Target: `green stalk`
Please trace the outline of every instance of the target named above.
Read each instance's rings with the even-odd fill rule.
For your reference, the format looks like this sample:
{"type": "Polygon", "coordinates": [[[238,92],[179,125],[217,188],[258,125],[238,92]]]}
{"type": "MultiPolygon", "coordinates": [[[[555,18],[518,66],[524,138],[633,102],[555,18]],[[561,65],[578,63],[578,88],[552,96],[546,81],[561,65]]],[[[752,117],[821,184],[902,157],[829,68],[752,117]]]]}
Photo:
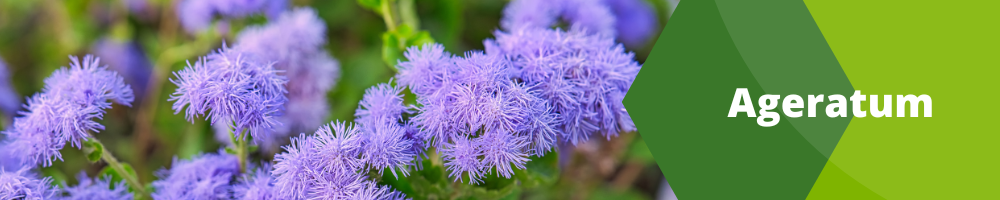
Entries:
{"type": "MultiPolygon", "coordinates": [[[[103,149],[102,152],[101,159],[109,166],[133,188],[136,193],[143,197],[147,195],[145,188],[138,178],[131,173],[127,171],[124,167],[107,149],[103,149]]],[[[103,147],[106,146],[95,138],[89,138],[103,147]]]]}
{"type": "MultiPolygon", "coordinates": [[[[235,131],[230,130],[231,138],[232,142],[234,146],[238,160],[241,174],[246,172],[246,161],[248,158],[248,148],[246,139],[242,139],[237,135],[236,135],[235,131]]],[[[239,135],[242,136],[243,132],[239,135]]]]}
{"type": "Polygon", "coordinates": [[[381,13],[388,29],[390,32],[395,31],[397,26],[392,14],[393,10],[392,11],[391,3],[388,3],[390,2],[386,0],[381,2],[381,13]]]}

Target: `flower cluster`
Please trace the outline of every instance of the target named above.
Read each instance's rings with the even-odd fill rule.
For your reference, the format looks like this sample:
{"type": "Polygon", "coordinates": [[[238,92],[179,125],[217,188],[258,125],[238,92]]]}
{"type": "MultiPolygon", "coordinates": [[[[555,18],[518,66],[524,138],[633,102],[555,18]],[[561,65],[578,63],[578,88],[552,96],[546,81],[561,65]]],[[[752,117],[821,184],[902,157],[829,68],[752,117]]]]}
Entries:
{"type": "Polygon", "coordinates": [[[133,194],[129,192],[127,187],[124,181],[121,181],[116,184],[111,184],[111,176],[105,176],[104,178],[95,180],[88,178],[84,172],[80,172],[77,176],[79,183],[77,186],[64,188],[63,191],[68,194],[62,199],[71,200],[88,200],[93,199],[116,200],[124,200],[133,199],[133,194]]]}
{"type": "Polygon", "coordinates": [[[0,199],[19,199],[34,200],[49,199],[55,195],[58,190],[57,190],[51,186],[51,178],[47,177],[43,178],[36,178],[38,176],[28,170],[30,169],[26,167],[18,170],[14,170],[6,169],[0,170],[0,199]]]}
{"type": "Polygon", "coordinates": [[[217,154],[204,154],[195,156],[188,160],[180,160],[174,158],[172,166],[169,170],[162,170],[157,172],[157,177],[161,178],[151,184],[156,190],[151,196],[155,199],[165,200],[194,199],[205,199],[209,200],[218,199],[233,199],[234,195],[234,182],[240,173],[240,168],[236,157],[221,151],[217,154]]]}
{"type": "Polygon", "coordinates": [[[514,168],[523,169],[530,155],[543,155],[553,149],[560,131],[556,127],[560,121],[559,116],[551,112],[552,108],[535,89],[536,85],[515,78],[516,69],[513,62],[504,55],[472,51],[460,58],[445,52],[441,45],[426,45],[421,48],[411,47],[405,54],[408,61],[399,63],[399,83],[409,87],[418,98],[419,113],[412,118],[412,123],[420,128],[431,145],[441,148],[446,165],[457,181],[464,172],[472,183],[478,183],[483,175],[495,172],[498,176],[511,177],[514,168]]]}
{"type": "Polygon", "coordinates": [[[177,14],[181,23],[187,31],[194,33],[207,29],[216,15],[228,18],[238,18],[258,13],[264,13],[271,17],[276,16],[281,13],[288,4],[287,0],[185,0],[177,4],[177,14]]]}
{"type": "Polygon", "coordinates": [[[105,128],[94,120],[102,118],[107,109],[111,108],[112,102],[129,106],[134,99],[133,93],[131,89],[116,72],[110,71],[104,66],[99,66],[99,59],[88,55],[84,57],[82,64],[76,57],[71,57],[70,67],[56,70],[53,75],[46,79],[43,91],[28,99],[26,107],[27,111],[20,112],[21,116],[15,119],[13,126],[4,132],[7,136],[8,148],[14,149],[12,154],[17,155],[24,165],[38,165],[51,166],[53,159],[63,160],[60,151],[68,143],[77,148],[82,148],[81,142],[91,137],[90,132],[97,132],[105,128]]]}
{"type": "Polygon", "coordinates": [[[337,122],[320,128],[313,136],[301,135],[293,139],[291,144],[284,147],[286,151],[275,156],[276,163],[272,172],[274,179],[274,189],[279,199],[384,199],[392,197],[402,197],[402,194],[364,179],[367,170],[383,171],[388,168],[394,175],[396,170],[406,175],[414,155],[408,151],[411,142],[404,139],[402,132],[383,128],[368,128],[337,122]]]}
{"type": "Polygon", "coordinates": [[[325,24],[317,15],[316,11],[308,8],[298,8],[284,13],[275,21],[263,26],[255,27],[250,27],[241,32],[237,40],[237,47],[262,58],[274,62],[274,68],[282,71],[289,81],[286,86],[288,91],[288,100],[285,106],[285,114],[277,119],[284,125],[276,128],[275,133],[275,139],[288,137],[293,133],[299,133],[314,130],[322,125],[330,110],[327,102],[326,93],[334,87],[339,77],[339,63],[322,47],[326,44],[325,35],[326,31],[325,24]]]}
{"type": "Polygon", "coordinates": [[[272,138],[268,135],[273,128],[281,124],[275,117],[281,115],[286,98],[285,77],[278,75],[271,62],[262,60],[256,55],[244,51],[238,48],[223,48],[214,53],[202,58],[193,64],[182,70],[174,73],[177,78],[170,81],[179,86],[169,100],[174,101],[173,108],[176,114],[184,110],[189,121],[193,121],[197,116],[205,115],[214,124],[222,124],[228,127],[242,139],[247,135],[242,132],[248,132],[256,142],[272,138]]]}
{"type": "Polygon", "coordinates": [[[641,45],[654,33],[654,29],[659,26],[654,9],[641,0],[548,0],[544,1],[528,0],[514,0],[509,3],[504,11],[504,17],[500,24],[506,31],[518,31],[522,29],[546,29],[557,25],[560,19],[569,23],[571,31],[582,32],[613,37],[617,36],[620,41],[630,45],[641,45]]]}
{"type": "Polygon", "coordinates": [[[588,140],[592,133],[599,132],[607,139],[621,132],[636,131],[635,126],[621,102],[635,78],[641,67],[634,59],[634,55],[625,51],[624,47],[608,37],[572,31],[568,32],[550,29],[524,29],[519,31],[509,32],[495,32],[496,40],[486,42],[487,53],[504,55],[514,63],[516,77],[536,87],[541,97],[545,99],[552,105],[554,113],[558,113],[562,121],[559,127],[563,133],[563,139],[574,144],[588,140]]]}

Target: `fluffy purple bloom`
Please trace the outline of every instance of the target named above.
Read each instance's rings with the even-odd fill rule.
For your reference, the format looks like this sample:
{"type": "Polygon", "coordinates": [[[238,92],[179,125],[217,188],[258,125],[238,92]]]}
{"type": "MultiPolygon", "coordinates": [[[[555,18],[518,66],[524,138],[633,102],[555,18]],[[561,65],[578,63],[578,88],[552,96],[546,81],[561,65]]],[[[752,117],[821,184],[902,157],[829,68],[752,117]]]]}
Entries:
{"type": "Polygon", "coordinates": [[[219,154],[207,154],[197,155],[190,159],[186,160],[180,160],[175,157],[172,166],[169,170],[164,169],[157,172],[158,180],[151,184],[156,189],[152,195],[154,199],[166,200],[179,199],[232,199],[234,192],[232,182],[239,174],[239,166],[237,158],[220,150],[219,154]]]}
{"type": "Polygon", "coordinates": [[[606,138],[614,137],[620,132],[635,131],[635,127],[621,101],[633,81],[641,66],[633,60],[634,55],[625,51],[623,47],[608,36],[592,35],[575,31],[565,32],[558,30],[535,29],[496,33],[496,41],[486,41],[487,51],[493,54],[502,54],[511,58],[518,72],[518,77],[528,84],[535,85],[539,90],[542,98],[547,99],[554,112],[559,114],[563,139],[574,144],[588,140],[591,134],[599,132],[606,138]]]}
{"type": "Polygon", "coordinates": [[[5,62],[0,57],[0,110],[7,116],[12,118],[17,111],[20,107],[20,97],[11,85],[10,74],[5,62]]]}
{"type": "Polygon", "coordinates": [[[339,63],[323,47],[326,43],[326,27],[324,22],[320,19],[315,10],[307,8],[298,8],[282,14],[275,20],[263,26],[250,27],[241,32],[237,40],[237,47],[274,62],[274,68],[282,71],[289,81],[286,86],[288,93],[288,101],[285,105],[285,114],[277,119],[284,125],[277,128],[274,135],[278,138],[286,138],[291,134],[314,130],[323,124],[328,115],[329,107],[326,95],[336,84],[340,76],[339,63]]]}
{"type": "Polygon", "coordinates": [[[414,142],[410,140],[406,137],[406,129],[395,121],[391,121],[385,118],[380,118],[363,125],[366,132],[363,136],[360,144],[361,155],[361,159],[369,168],[377,171],[381,174],[387,168],[394,176],[398,178],[396,171],[400,171],[406,177],[409,173],[407,167],[412,164],[416,155],[410,150],[414,142]]]}
{"type": "Polygon", "coordinates": [[[628,46],[642,46],[658,31],[659,23],[656,11],[649,3],[643,0],[604,0],[604,3],[610,7],[614,14],[616,19],[615,24],[618,36],[618,40],[628,46]]]}
{"type": "Polygon", "coordinates": [[[270,62],[260,60],[256,55],[245,52],[237,48],[224,48],[199,60],[195,64],[175,73],[176,79],[170,79],[178,87],[169,100],[174,102],[173,109],[178,113],[184,110],[189,121],[204,114],[214,124],[220,123],[230,127],[243,139],[246,135],[244,131],[250,134],[255,141],[261,141],[271,138],[269,134],[274,127],[281,125],[275,117],[280,115],[286,100],[285,77],[279,75],[270,62]]]}
{"type": "Polygon", "coordinates": [[[410,113],[409,107],[403,105],[403,101],[402,88],[396,87],[386,83],[381,83],[368,89],[359,103],[359,106],[355,113],[356,121],[361,124],[375,124],[375,121],[380,120],[391,122],[395,122],[400,120],[403,113],[410,113]]]}
{"type": "Polygon", "coordinates": [[[488,173],[492,173],[492,169],[496,169],[497,176],[502,176],[509,179],[514,174],[513,169],[525,169],[525,164],[529,161],[528,156],[523,150],[528,144],[525,138],[519,136],[498,131],[491,131],[476,140],[482,150],[483,158],[483,162],[488,173]]]}
{"type": "Polygon", "coordinates": [[[361,138],[370,133],[363,132],[359,127],[342,122],[337,122],[321,128],[312,136],[301,135],[292,139],[292,143],[283,147],[286,151],[275,156],[276,163],[271,173],[274,178],[273,190],[276,199],[352,199],[359,191],[365,181],[364,176],[367,172],[363,166],[366,160],[362,159],[363,148],[361,138]]]}
{"type": "Polygon", "coordinates": [[[25,167],[18,170],[6,169],[0,171],[0,199],[21,199],[32,200],[51,199],[56,193],[58,191],[51,186],[51,178],[47,177],[41,178],[37,178],[37,176],[29,171],[29,168],[25,167]]]}
{"type": "Polygon", "coordinates": [[[390,188],[386,186],[379,186],[374,182],[368,181],[361,185],[361,188],[350,197],[350,199],[359,200],[403,200],[408,199],[405,195],[390,188]]]}
{"type": "Polygon", "coordinates": [[[275,17],[283,11],[288,4],[287,0],[187,0],[177,3],[177,14],[181,23],[187,31],[193,33],[201,31],[209,27],[215,17],[220,16],[224,18],[239,18],[258,13],[264,13],[271,17],[275,17]]]}
{"type": "Polygon", "coordinates": [[[522,29],[547,29],[555,26],[560,18],[569,22],[571,30],[581,31],[610,36],[616,35],[615,24],[615,16],[611,11],[611,9],[600,0],[548,0],[544,1],[528,0],[515,0],[510,2],[504,10],[504,17],[501,23],[502,27],[509,31],[514,31],[522,29]]]}
{"type": "Polygon", "coordinates": [[[29,98],[26,106],[27,110],[19,113],[21,116],[15,119],[13,127],[4,132],[8,138],[10,148],[14,149],[13,154],[18,156],[24,165],[33,165],[42,164],[49,167],[55,159],[62,159],[59,151],[68,143],[77,148],[82,147],[81,142],[91,137],[90,132],[97,133],[105,127],[94,120],[102,119],[106,109],[111,108],[112,102],[128,106],[134,99],[132,90],[117,73],[108,70],[103,66],[99,66],[99,59],[88,55],[84,59],[82,63],[75,57],[70,57],[72,62],[69,68],[62,68],[55,71],[52,76],[46,79],[43,91],[29,98]]]}
{"type": "MultiPolygon", "coordinates": [[[[136,97],[142,98],[147,87],[149,78],[151,74],[152,65],[141,48],[138,43],[131,41],[121,41],[111,38],[102,38],[93,46],[93,50],[96,56],[101,57],[108,65],[109,69],[119,72],[125,78],[125,82],[131,85],[136,97]]],[[[141,101],[141,99],[136,100],[141,101]]]]}
{"type": "Polygon", "coordinates": [[[260,167],[251,175],[244,175],[243,180],[238,184],[234,188],[235,199],[248,200],[263,200],[276,199],[277,195],[274,189],[273,179],[270,173],[271,166],[266,164],[260,167]]]}
{"type": "Polygon", "coordinates": [[[77,175],[78,185],[71,187],[67,187],[62,190],[69,195],[62,198],[68,200],[88,200],[93,199],[112,200],[117,199],[122,200],[133,199],[133,194],[128,191],[128,188],[123,180],[117,183],[112,184],[110,175],[100,179],[92,179],[87,177],[85,172],[81,172],[77,175]]]}
{"type": "Polygon", "coordinates": [[[464,181],[462,178],[463,174],[468,176],[470,185],[480,183],[485,175],[485,166],[479,159],[483,154],[478,143],[464,137],[458,137],[453,139],[451,143],[445,143],[442,149],[441,148],[442,157],[445,161],[444,165],[450,172],[449,177],[453,177],[455,181],[464,181]]]}

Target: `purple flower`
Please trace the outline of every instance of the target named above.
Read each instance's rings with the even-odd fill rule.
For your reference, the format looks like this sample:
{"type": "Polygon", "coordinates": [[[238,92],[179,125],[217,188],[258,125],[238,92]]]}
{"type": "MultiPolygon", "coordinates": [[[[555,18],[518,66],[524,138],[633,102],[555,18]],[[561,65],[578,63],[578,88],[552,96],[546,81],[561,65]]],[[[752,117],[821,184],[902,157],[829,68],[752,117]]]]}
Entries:
{"type": "Polygon", "coordinates": [[[658,18],[655,10],[648,2],[641,0],[604,0],[604,3],[611,7],[616,19],[615,23],[619,41],[630,47],[645,45],[650,38],[657,33],[659,26],[658,18]]]}
{"type": "Polygon", "coordinates": [[[274,189],[279,199],[305,199],[308,194],[308,190],[315,185],[316,175],[319,171],[321,167],[313,164],[317,156],[314,141],[311,137],[300,134],[300,136],[291,139],[291,143],[283,148],[286,152],[275,155],[275,163],[274,168],[271,173],[275,178],[274,189]]]}
{"type": "Polygon", "coordinates": [[[199,0],[185,0],[177,4],[177,14],[180,20],[181,24],[188,32],[192,33],[199,32],[207,28],[211,24],[214,17],[219,16],[226,18],[239,18],[258,13],[264,13],[271,17],[275,17],[283,11],[288,4],[287,0],[215,0],[211,1],[199,0]]]}
{"type": "Polygon", "coordinates": [[[12,118],[17,111],[20,107],[20,101],[21,97],[14,89],[11,84],[10,73],[5,63],[1,57],[0,60],[0,110],[7,116],[12,118]]]}
{"type": "Polygon", "coordinates": [[[173,109],[178,113],[185,110],[188,120],[192,120],[196,117],[207,114],[207,118],[214,124],[219,123],[229,126],[243,139],[246,131],[256,141],[262,141],[271,138],[269,134],[274,127],[281,125],[275,117],[280,115],[286,100],[285,77],[279,75],[270,63],[261,60],[253,54],[244,52],[240,49],[225,48],[202,58],[193,65],[173,74],[178,78],[170,80],[179,87],[168,100],[174,101],[173,109]]]}
{"type": "Polygon", "coordinates": [[[452,55],[444,50],[443,46],[439,44],[426,44],[421,47],[415,46],[409,47],[404,54],[408,61],[399,63],[396,67],[398,70],[396,77],[399,85],[409,87],[412,92],[419,96],[428,96],[433,94],[442,88],[446,88],[444,85],[452,79],[452,73],[455,68],[452,59],[452,55]]]}
{"type": "Polygon", "coordinates": [[[133,199],[133,194],[128,191],[128,188],[123,180],[112,185],[110,176],[105,176],[104,178],[95,180],[87,177],[85,172],[81,172],[76,176],[79,183],[77,186],[63,188],[63,191],[69,195],[64,197],[61,199],[74,200],[107,199],[106,200],[118,199],[121,200],[133,199]]]}
{"type": "Polygon", "coordinates": [[[485,166],[479,159],[483,154],[478,143],[464,137],[458,137],[453,139],[452,138],[453,143],[445,143],[441,150],[443,159],[445,160],[444,166],[450,171],[449,177],[453,177],[455,181],[464,181],[462,178],[463,174],[468,176],[470,185],[480,183],[482,178],[485,174],[485,166]]]}
{"type": "MultiPolygon", "coordinates": [[[[131,85],[136,97],[140,98],[144,96],[147,85],[147,81],[151,75],[152,65],[141,48],[138,43],[130,41],[121,41],[111,38],[102,38],[93,46],[93,50],[96,56],[101,57],[108,65],[109,69],[119,72],[125,78],[125,82],[131,85]]],[[[136,100],[141,101],[141,99],[136,100]]]]}
{"type": "Polygon", "coordinates": [[[55,71],[52,75],[44,81],[46,85],[42,92],[29,98],[26,106],[27,110],[20,113],[21,117],[15,118],[13,127],[4,132],[8,137],[10,148],[14,149],[13,154],[17,155],[25,165],[38,165],[51,166],[53,160],[57,159],[62,160],[60,150],[68,143],[77,148],[82,147],[81,142],[91,137],[90,132],[98,132],[105,128],[94,119],[102,119],[106,109],[111,108],[112,102],[128,106],[135,99],[131,89],[118,74],[98,64],[100,59],[87,55],[84,59],[82,64],[76,57],[70,57],[72,62],[69,68],[62,68],[55,71]]]}
{"type": "Polygon", "coordinates": [[[359,103],[359,106],[355,113],[356,121],[361,124],[370,124],[375,125],[375,121],[380,120],[394,123],[402,119],[402,114],[410,112],[408,107],[403,105],[403,101],[402,88],[393,86],[388,83],[381,83],[368,89],[359,103]]]}
{"type": "Polygon", "coordinates": [[[569,22],[572,30],[611,36],[616,35],[615,24],[615,15],[612,14],[611,9],[600,0],[556,0],[546,1],[524,0],[516,0],[509,3],[504,10],[504,17],[501,24],[504,29],[510,31],[515,31],[523,29],[547,29],[555,25],[559,17],[569,22]]]}
{"type": "Polygon", "coordinates": [[[633,60],[633,53],[626,53],[624,48],[608,36],[591,35],[576,31],[565,32],[557,30],[535,29],[496,33],[496,41],[486,41],[491,53],[507,55],[512,60],[516,69],[520,72],[518,77],[527,83],[538,88],[542,98],[547,100],[552,107],[552,111],[559,114],[558,118],[562,131],[561,136],[563,140],[575,144],[588,140],[590,135],[599,132],[607,139],[621,132],[635,131],[635,127],[620,101],[627,92],[641,66],[633,60]]]}
{"type": "Polygon", "coordinates": [[[356,200],[402,200],[407,199],[405,195],[392,189],[388,187],[377,185],[375,182],[367,181],[361,185],[361,187],[349,198],[356,200]]]}
{"type": "Polygon", "coordinates": [[[47,177],[41,178],[37,178],[37,175],[30,172],[28,167],[17,170],[12,170],[8,169],[4,170],[0,170],[0,199],[20,199],[33,200],[48,199],[52,197],[56,194],[57,190],[51,187],[51,178],[47,177]]]}
{"type": "Polygon", "coordinates": [[[205,154],[197,155],[190,159],[186,160],[180,160],[174,157],[173,166],[168,170],[164,169],[157,172],[157,177],[161,180],[153,181],[152,186],[156,189],[152,195],[154,199],[231,199],[233,196],[233,189],[232,182],[239,174],[239,166],[237,158],[220,150],[218,154],[205,154]]]}
{"type": "Polygon", "coordinates": [[[361,155],[361,159],[369,168],[378,171],[380,175],[387,168],[394,176],[398,178],[396,171],[400,171],[406,177],[409,173],[407,167],[412,164],[416,155],[410,150],[414,142],[407,139],[406,134],[406,129],[398,123],[387,118],[378,118],[363,125],[366,132],[363,136],[360,145],[361,155]]]}
{"type": "Polygon", "coordinates": [[[278,199],[353,199],[362,187],[364,181],[364,175],[368,173],[362,165],[367,161],[377,161],[383,158],[392,158],[390,157],[373,157],[369,159],[362,159],[362,153],[367,153],[360,138],[373,133],[362,132],[358,127],[342,122],[336,122],[320,128],[312,137],[302,134],[298,137],[292,139],[292,143],[283,147],[286,151],[275,156],[276,163],[272,172],[274,178],[273,191],[278,199]]]}
{"type": "Polygon", "coordinates": [[[323,47],[326,43],[326,25],[318,16],[315,10],[307,8],[298,8],[282,14],[275,20],[263,26],[250,27],[240,33],[238,39],[238,47],[263,58],[274,62],[274,68],[283,72],[290,80],[287,84],[288,100],[284,114],[278,119],[284,125],[277,128],[275,136],[279,138],[287,138],[290,134],[314,130],[323,124],[330,110],[326,96],[327,92],[334,88],[339,78],[339,64],[323,47]]]}
{"type": "Polygon", "coordinates": [[[483,154],[483,162],[487,170],[492,172],[492,169],[496,169],[497,175],[502,176],[509,179],[514,173],[512,168],[525,169],[524,164],[529,161],[528,156],[523,150],[528,144],[524,137],[520,137],[514,134],[498,131],[489,131],[475,142],[478,142],[483,154]]]}
{"type": "Polygon", "coordinates": [[[263,200],[276,199],[277,197],[276,191],[274,191],[273,179],[270,173],[271,165],[265,164],[260,167],[251,175],[244,175],[243,180],[238,184],[234,186],[234,192],[236,199],[247,200],[263,200]]]}

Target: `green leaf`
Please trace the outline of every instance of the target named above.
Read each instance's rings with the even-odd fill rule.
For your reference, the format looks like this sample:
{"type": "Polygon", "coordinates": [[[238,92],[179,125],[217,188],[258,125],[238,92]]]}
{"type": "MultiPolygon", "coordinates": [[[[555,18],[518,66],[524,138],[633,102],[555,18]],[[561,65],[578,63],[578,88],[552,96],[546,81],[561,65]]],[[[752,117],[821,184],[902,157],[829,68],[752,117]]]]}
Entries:
{"type": "MultiPolygon", "coordinates": [[[[113,183],[121,182],[123,180],[123,176],[122,176],[110,166],[107,166],[100,171],[99,176],[99,177],[110,176],[113,183]]],[[[120,163],[125,171],[133,177],[138,177],[134,169],[130,164],[126,163],[120,163]]],[[[134,192],[134,190],[136,188],[132,188],[134,192]]]]}
{"type": "Polygon", "coordinates": [[[525,164],[526,170],[519,169],[515,171],[515,177],[520,180],[523,186],[527,188],[544,187],[552,186],[556,183],[560,176],[559,159],[559,155],[557,151],[553,151],[541,157],[533,156],[529,158],[532,160],[525,164]]]}
{"type": "Polygon", "coordinates": [[[229,154],[235,155],[239,154],[236,152],[238,152],[237,150],[232,148],[233,147],[226,147],[225,150],[225,152],[229,154]]]}
{"type": "Polygon", "coordinates": [[[94,163],[100,160],[104,150],[104,146],[100,143],[95,140],[90,139],[92,140],[88,140],[84,141],[83,146],[83,150],[86,155],[87,159],[92,163],[94,163]]]}
{"type": "Polygon", "coordinates": [[[383,46],[382,51],[383,61],[394,70],[396,70],[395,66],[400,59],[402,58],[403,52],[400,48],[400,40],[401,40],[397,34],[391,32],[387,32],[382,35],[383,46]]]}

